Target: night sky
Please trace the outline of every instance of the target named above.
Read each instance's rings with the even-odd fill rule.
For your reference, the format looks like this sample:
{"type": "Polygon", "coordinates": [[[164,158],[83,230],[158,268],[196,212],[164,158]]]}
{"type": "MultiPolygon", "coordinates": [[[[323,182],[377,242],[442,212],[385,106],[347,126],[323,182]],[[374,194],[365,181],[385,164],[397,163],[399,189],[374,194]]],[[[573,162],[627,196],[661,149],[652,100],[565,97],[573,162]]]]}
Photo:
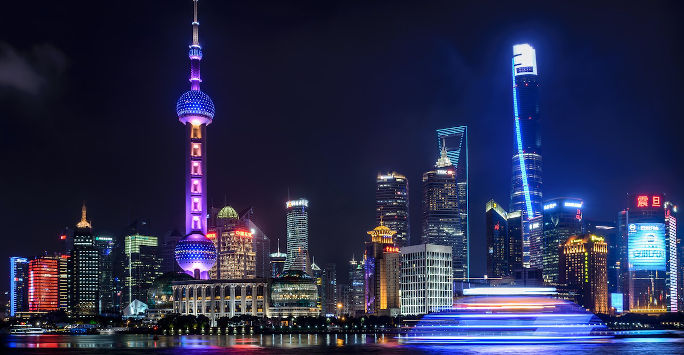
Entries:
{"type": "MultiPolygon", "coordinates": [[[[374,227],[374,191],[377,172],[395,170],[409,177],[413,241],[420,237],[421,176],[438,158],[435,129],[468,124],[470,136],[470,195],[472,276],[481,276],[485,270],[484,203],[492,197],[507,207],[509,199],[513,131],[510,63],[513,43],[529,42],[536,48],[541,84],[541,116],[545,198],[571,196],[585,199],[585,219],[611,220],[624,205],[627,192],[663,191],[670,200],[684,204],[684,182],[682,112],[684,73],[684,27],[677,4],[658,1],[604,4],[573,2],[561,5],[552,2],[360,1],[199,1],[203,88],[214,100],[217,116],[208,129],[209,202],[220,208],[225,198],[238,211],[253,205],[258,223],[275,244],[278,237],[285,246],[285,200],[302,196],[310,200],[310,250],[317,263],[336,262],[342,279],[346,279],[346,260],[361,256],[366,231],[374,227]]],[[[176,99],[189,88],[187,47],[191,40],[192,1],[167,1],[14,1],[4,4],[0,32],[0,106],[3,196],[0,202],[4,246],[0,250],[0,275],[8,275],[8,256],[32,256],[57,249],[60,231],[78,222],[81,203],[85,200],[95,232],[120,234],[134,218],[148,218],[159,237],[184,224],[184,130],[175,113],[176,99]]]]}

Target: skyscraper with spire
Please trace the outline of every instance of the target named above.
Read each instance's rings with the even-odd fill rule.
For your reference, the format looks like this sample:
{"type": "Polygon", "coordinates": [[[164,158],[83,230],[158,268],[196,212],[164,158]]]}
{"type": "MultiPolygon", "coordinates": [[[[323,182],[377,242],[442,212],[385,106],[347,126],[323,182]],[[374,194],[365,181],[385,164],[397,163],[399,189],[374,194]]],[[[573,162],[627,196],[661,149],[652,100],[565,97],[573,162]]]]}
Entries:
{"type": "Polygon", "coordinates": [[[95,244],[95,240],[92,231],[92,225],[87,219],[87,212],[86,205],[83,203],[81,220],[76,225],[73,238],[73,246],[69,263],[71,278],[70,294],[71,310],[73,315],[78,316],[93,316],[99,313],[100,254],[95,244]]]}
{"type": "Polygon", "coordinates": [[[542,165],[541,140],[539,118],[539,84],[535,49],[530,44],[518,44],[513,46],[512,70],[514,127],[515,134],[512,161],[512,177],[510,207],[509,211],[521,211],[523,223],[523,254],[526,255],[522,265],[529,266],[529,234],[528,220],[542,214],[542,165]]]}
{"type": "Polygon", "coordinates": [[[452,270],[455,279],[463,279],[468,278],[468,245],[467,234],[463,232],[459,204],[459,199],[456,169],[449,158],[445,145],[442,145],[440,156],[435,165],[434,169],[424,173],[422,178],[423,186],[423,200],[422,233],[421,244],[428,244],[447,245],[452,247],[452,270]]]}
{"type": "Polygon", "coordinates": [[[206,237],[207,227],[207,186],[206,177],[207,173],[206,150],[206,127],[213,122],[215,111],[214,104],[209,96],[200,90],[201,77],[200,72],[200,62],[203,56],[201,47],[199,43],[199,25],[197,8],[198,0],[193,0],[194,10],[192,43],[189,48],[190,69],[190,90],[181,95],[177,103],[176,108],[179,121],[185,125],[186,131],[186,185],[185,189],[186,229],[186,235],[184,239],[178,242],[175,251],[176,260],[181,268],[187,273],[199,279],[209,279],[208,271],[216,263],[216,249],[212,241],[206,237]]]}

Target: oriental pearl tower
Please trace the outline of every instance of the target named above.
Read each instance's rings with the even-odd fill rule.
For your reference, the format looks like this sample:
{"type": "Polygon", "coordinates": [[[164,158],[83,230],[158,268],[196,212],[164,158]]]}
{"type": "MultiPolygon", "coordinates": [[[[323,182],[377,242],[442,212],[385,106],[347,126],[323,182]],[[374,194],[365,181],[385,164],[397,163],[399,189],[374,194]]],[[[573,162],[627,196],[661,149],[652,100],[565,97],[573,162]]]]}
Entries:
{"type": "Polygon", "coordinates": [[[198,36],[199,25],[197,11],[198,0],[193,0],[194,7],[193,34],[192,44],[189,48],[190,70],[190,90],[181,95],[176,105],[176,109],[179,120],[186,127],[186,180],[185,193],[186,237],[177,243],[175,250],[175,257],[178,264],[184,271],[197,279],[209,279],[209,269],[216,263],[216,249],[214,243],[206,237],[207,225],[207,186],[206,179],[207,175],[206,154],[206,127],[212,122],[215,112],[214,104],[209,96],[200,90],[200,62],[202,58],[202,52],[198,36]]]}

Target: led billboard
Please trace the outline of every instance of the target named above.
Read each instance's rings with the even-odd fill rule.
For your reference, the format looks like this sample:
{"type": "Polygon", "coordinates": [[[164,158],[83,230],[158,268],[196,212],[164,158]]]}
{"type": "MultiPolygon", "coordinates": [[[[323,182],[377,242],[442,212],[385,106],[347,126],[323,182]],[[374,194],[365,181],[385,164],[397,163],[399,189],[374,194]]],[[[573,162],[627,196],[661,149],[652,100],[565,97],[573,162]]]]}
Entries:
{"type": "Polygon", "coordinates": [[[632,223],[628,225],[628,261],[630,270],[651,270],[666,271],[666,256],[665,227],[664,223],[632,223]]]}

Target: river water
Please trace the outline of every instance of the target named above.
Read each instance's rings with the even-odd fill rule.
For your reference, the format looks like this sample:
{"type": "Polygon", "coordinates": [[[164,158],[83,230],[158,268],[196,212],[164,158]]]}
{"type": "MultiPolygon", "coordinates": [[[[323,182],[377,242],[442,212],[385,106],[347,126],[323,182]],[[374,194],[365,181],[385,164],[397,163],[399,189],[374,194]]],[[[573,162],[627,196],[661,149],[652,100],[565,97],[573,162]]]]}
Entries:
{"type": "Polygon", "coordinates": [[[151,335],[41,335],[37,336],[25,335],[2,335],[3,353],[38,354],[70,353],[125,354],[186,354],[189,349],[193,354],[246,353],[277,354],[321,354],[325,353],[348,354],[365,353],[381,355],[388,354],[450,354],[454,353],[477,354],[497,353],[502,354],[525,354],[529,355],[546,354],[562,355],[586,353],[607,354],[684,354],[684,338],[636,338],[603,340],[595,343],[575,343],[528,345],[476,345],[472,344],[443,346],[427,345],[405,345],[393,335],[373,334],[279,334],[277,335],[211,335],[161,336],[155,341],[151,335]]]}

